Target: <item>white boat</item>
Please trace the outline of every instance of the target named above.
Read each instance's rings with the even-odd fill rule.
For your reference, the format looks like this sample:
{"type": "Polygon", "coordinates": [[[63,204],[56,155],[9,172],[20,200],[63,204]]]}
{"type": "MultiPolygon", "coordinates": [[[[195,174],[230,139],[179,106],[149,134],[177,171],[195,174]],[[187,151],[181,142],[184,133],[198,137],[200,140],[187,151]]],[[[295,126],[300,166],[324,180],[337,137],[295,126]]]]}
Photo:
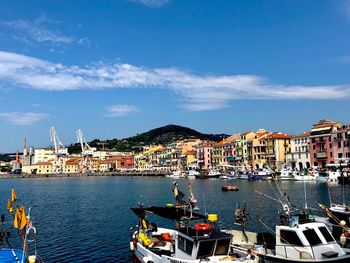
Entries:
{"type": "Polygon", "coordinates": [[[132,250],[137,261],[143,263],[197,263],[201,262],[214,263],[224,262],[231,263],[257,263],[259,259],[243,248],[237,247],[231,245],[231,235],[220,230],[217,223],[217,215],[211,214],[207,216],[193,212],[187,207],[178,207],[174,206],[170,207],[158,207],[153,206],[146,208],[132,208],[133,211],[139,218],[140,223],[136,230],[132,233],[130,245],[130,249],[132,250]],[[169,219],[176,221],[176,226],[174,229],[170,228],[157,227],[154,223],[148,224],[145,216],[148,212],[169,219]]]}
{"type": "Polygon", "coordinates": [[[198,177],[200,174],[198,171],[194,170],[189,170],[187,175],[185,176],[189,179],[195,179],[197,175],[198,177]]]}
{"type": "Polygon", "coordinates": [[[294,171],[293,174],[294,180],[297,181],[312,181],[316,180],[316,178],[318,174],[318,173],[314,175],[312,171],[307,172],[309,173],[305,175],[300,172],[296,171],[294,171]]]}
{"type": "Polygon", "coordinates": [[[282,168],[280,172],[280,173],[277,178],[279,178],[277,179],[281,181],[290,180],[294,180],[293,172],[292,169],[288,168],[282,168]]]}
{"type": "Polygon", "coordinates": [[[341,175],[339,171],[338,170],[336,171],[329,171],[328,177],[328,181],[331,182],[338,182],[338,177],[342,176],[341,175]]]}
{"type": "Polygon", "coordinates": [[[168,177],[174,179],[185,178],[185,176],[183,172],[181,171],[174,171],[173,173],[167,176],[168,177]]]}

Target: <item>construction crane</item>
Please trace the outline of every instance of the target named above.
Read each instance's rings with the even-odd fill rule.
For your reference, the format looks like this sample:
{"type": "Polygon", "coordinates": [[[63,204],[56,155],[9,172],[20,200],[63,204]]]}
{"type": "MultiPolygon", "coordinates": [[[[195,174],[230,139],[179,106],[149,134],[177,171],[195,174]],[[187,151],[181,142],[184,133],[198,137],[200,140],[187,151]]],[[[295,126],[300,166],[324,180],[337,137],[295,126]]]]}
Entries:
{"type": "Polygon", "coordinates": [[[93,154],[94,150],[94,149],[90,147],[88,143],[86,141],[81,130],[82,129],[78,129],[77,134],[77,142],[80,143],[81,147],[81,157],[82,155],[81,164],[81,172],[85,172],[93,170],[92,169],[92,165],[91,158],[93,154]]]}
{"type": "Polygon", "coordinates": [[[50,137],[50,142],[53,142],[54,147],[55,151],[56,159],[53,168],[53,172],[56,173],[58,172],[59,173],[63,172],[63,158],[68,155],[68,149],[61,143],[59,139],[56,131],[54,127],[51,127],[49,131],[50,137]]]}

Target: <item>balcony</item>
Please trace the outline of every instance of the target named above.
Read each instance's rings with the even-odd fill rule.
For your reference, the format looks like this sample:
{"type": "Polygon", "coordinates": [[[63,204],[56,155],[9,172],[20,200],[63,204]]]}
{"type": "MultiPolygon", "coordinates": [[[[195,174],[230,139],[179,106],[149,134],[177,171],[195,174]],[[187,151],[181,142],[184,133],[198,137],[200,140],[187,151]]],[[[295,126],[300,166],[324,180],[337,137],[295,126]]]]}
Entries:
{"type": "Polygon", "coordinates": [[[327,157],[327,156],[326,152],[318,152],[317,154],[316,152],[316,157],[319,159],[326,159],[327,157]]]}

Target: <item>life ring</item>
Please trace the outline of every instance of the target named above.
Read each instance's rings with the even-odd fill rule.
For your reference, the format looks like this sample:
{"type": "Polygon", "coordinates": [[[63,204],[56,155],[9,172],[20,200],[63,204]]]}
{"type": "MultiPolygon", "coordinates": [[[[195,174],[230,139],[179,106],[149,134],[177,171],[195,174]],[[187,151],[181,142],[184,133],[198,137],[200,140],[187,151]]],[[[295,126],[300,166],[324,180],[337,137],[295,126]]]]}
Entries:
{"type": "Polygon", "coordinates": [[[209,231],[211,229],[211,225],[207,223],[199,223],[195,225],[194,224],[194,229],[198,231],[209,231]]]}

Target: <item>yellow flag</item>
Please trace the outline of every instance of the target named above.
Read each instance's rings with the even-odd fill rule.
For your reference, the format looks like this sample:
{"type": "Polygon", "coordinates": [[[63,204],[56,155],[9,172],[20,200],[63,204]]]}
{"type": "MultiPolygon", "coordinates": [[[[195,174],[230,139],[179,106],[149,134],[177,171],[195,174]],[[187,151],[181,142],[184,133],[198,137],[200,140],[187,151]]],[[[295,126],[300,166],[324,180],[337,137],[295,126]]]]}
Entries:
{"type": "Polygon", "coordinates": [[[11,198],[12,196],[12,202],[14,202],[18,199],[17,198],[14,188],[12,188],[12,193],[11,198]]]}
{"type": "Polygon", "coordinates": [[[19,208],[22,209],[21,218],[20,226],[20,230],[22,230],[27,224],[27,218],[26,216],[24,207],[19,208]]]}
{"type": "Polygon", "coordinates": [[[13,213],[13,209],[12,204],[10,200],[11,199],[8,199],[7,208],[11,214],[13,213]]]}
{"type": "Polygon", "coordinates": [[[14,221],[14,228],[18,228],[19,226],[19,221],[20,213],[19,215],[20,212],[18,208],[17,208],[15,212],[14,221]]]}

